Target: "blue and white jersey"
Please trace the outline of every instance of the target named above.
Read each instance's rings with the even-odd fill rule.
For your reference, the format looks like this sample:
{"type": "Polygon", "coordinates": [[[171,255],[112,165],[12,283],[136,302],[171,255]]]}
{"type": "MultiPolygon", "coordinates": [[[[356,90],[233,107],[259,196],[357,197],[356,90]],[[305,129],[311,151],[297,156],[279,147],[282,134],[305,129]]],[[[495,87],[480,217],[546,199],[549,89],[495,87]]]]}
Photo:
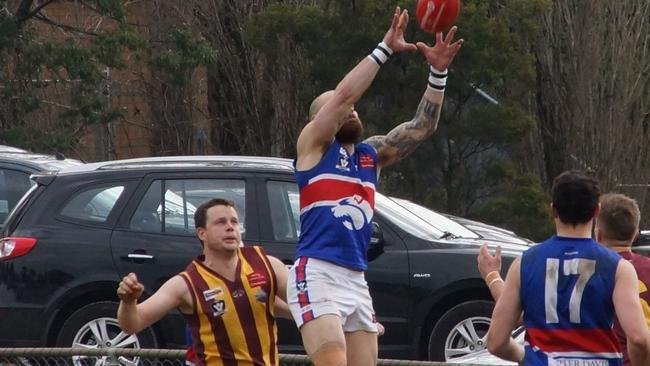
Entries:
{"type": "Polygon", "coordinates": [[[622,364],[622,354],[613,330],[614,308],[612,299],[618,263],[621,258],[593,240],[586,238],[570,238],[554,236],[547,241],[529,249],[522,256],[520,273],[521,277],[520,293],[524,315],[524,325],[526,329],[525,346],[525,365],[556,366],[618,366],[622,364]]]}
{"type": "Polygon", "coordinates": [[[325,260],[352,269],[367,270],[366,252],[372,232],[371,222],[373,217],[375,201],[375,188],[377,181],[377,153],[372,146],[362,143],[356,145],[354,154],[350,156],[346,150],[335,139],[316,166],[306,171],[296,171],[295,175],[300,191],[300,211],[301,231],[297,251],[297,257],[310,257],[325,260]]]}

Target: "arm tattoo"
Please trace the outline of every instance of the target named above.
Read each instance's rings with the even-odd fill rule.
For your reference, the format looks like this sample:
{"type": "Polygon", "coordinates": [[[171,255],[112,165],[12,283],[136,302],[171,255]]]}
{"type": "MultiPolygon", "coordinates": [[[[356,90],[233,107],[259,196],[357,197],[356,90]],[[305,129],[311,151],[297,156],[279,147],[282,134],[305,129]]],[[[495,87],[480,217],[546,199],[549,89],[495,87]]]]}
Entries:
{"type": "Polygon", "coordinates": [[[364,141],[366,143],[370,145],[375,148],[376,151],[378,151],[386,145],[385,142],[385,138],[386,136],[381,135],[377,135],[369,138],[364,141]]]}
{"type": "Polygon", "coordinates": [[[364,141],[374,147],[379,153],[380,159],[387,160],[382,163],[391,163],[400,159],[411,153],[419,144],[423,140],[434,132],[437,126],[441,110],[442,104],[434,103],[423,97],[419,105],[414,118],[410,121],[402,123],[389,132],[386,136],[375,136],[364,141]]]}

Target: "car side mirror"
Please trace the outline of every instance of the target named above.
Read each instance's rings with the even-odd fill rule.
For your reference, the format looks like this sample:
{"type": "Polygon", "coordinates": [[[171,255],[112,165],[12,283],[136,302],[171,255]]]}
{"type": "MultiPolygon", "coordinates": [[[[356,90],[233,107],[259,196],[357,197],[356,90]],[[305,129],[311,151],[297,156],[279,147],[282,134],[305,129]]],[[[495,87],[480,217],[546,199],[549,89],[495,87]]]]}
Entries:
{"type": "Polygon", "coordinates": [[[372,221],[372,232],[369,244],[367,251],[367,258],[369,262],[375,259],[384,252],[384,237],[383,232],[380,225],[376,221],[372,221]]]}

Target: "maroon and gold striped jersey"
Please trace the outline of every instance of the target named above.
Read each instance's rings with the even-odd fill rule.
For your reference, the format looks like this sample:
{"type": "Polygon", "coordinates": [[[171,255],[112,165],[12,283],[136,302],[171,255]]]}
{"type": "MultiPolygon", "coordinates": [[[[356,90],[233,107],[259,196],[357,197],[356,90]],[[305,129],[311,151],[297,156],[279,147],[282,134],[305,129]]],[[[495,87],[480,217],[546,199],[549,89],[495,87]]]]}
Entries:
{"type": "MultiPolygon", "coordinates": [[[[650,329],[650,258],[627,251],[619,253],[622,257],[631,262],[635,269],[636,270],[639,282],[639,295],[641,304],[648,329],[650,329]]],[[[627,350],[627,343],[625,334],[617,319],[614,328],[620,345],[623,351],[623,366],[632,365],[627,350]]]]}
{"type": "Polygon", "coordinates": [[[192,315],[185,315],[191,330],[194,350],[198,366],[237,365],[279,365],[279,358],[277,348],[277,328],[274,315],[274,306],[277,289],[276,278],[270,263],[261,247],[241,247],[238,252],[239,259],[234,281],[230,281],[204,265],[202,255],[194,260],[180,275],[185,281],[192,295],[194,311],[192,315]]]}

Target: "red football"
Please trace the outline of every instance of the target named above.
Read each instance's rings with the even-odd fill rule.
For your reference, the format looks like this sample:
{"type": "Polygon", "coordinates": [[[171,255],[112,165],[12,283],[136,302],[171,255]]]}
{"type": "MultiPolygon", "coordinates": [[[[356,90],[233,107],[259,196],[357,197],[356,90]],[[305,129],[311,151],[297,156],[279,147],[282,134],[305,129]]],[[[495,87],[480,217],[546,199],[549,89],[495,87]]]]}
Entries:
{"type": "Polygon", "coordinates": [[[453,25],[460,11],[460,0],[417,0],[416,16],[418,23],[423,30],[429,33],[433,33],[440,32],[447,29],[453,25]]]}

